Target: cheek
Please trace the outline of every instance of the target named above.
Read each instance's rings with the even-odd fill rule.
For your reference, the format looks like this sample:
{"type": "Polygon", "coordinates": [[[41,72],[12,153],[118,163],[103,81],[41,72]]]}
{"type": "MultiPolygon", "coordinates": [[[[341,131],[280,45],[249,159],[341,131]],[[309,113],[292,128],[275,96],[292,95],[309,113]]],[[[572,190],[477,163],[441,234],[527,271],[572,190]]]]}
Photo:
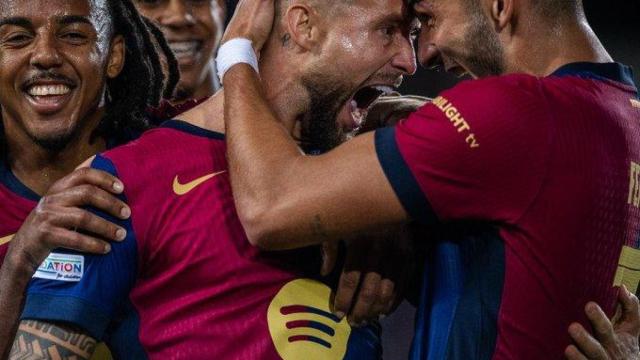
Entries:
{"type": "Polygon", "coordinates": [[[0,88],[3,90],[0,92],[0,96],[3,96],[3,92],[15,87],[20,85],[14,83],[19,75],[19,70],[26,67],[21,65],[27,61],[24,58],[17,54],[7,54],[6,55],[4,51],[0,51],[0,88]]]}

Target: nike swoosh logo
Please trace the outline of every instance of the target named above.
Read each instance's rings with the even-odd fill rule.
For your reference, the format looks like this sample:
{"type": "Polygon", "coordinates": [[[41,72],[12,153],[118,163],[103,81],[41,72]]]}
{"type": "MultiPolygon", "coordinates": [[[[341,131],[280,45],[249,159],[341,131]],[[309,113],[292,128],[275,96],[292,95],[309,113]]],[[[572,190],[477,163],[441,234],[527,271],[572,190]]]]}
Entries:
{"type": "Polygon", "coordinates": [[[175,177],[173,183],[173,190],[176,195],[181,196],[187,194],[198,186],[210,179],[224,173],[228,170],[224,170],[215,173],[204,176],[187,183],[183,184],[179,182],[178,176],[175,177]]]}
{"type": "Polygon", "coordinates": [[[11,234],[13,235],[10,235],[0,238],[0,246],[11,241],[15,234],[11,234]]]}

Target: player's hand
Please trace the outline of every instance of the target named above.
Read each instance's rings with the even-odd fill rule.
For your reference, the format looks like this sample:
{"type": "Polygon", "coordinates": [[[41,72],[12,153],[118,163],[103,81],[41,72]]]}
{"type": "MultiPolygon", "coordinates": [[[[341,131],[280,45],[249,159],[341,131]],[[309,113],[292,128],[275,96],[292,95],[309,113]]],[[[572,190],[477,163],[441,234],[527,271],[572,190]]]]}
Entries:
{"type": "Polygon", "coordinates": [[[371,131],[382,127],[391,126],[404,119],[430,101],[430,99],[424,97],[411,95],[397,96],[392,95],[388,96],[383,96],[377,99],[368,110],[366,118],[360,130],[360,133],[371,131]]]}
{"type": "Polygon", "coordinates": [[[128,206],[113,195],[123,193],[123,183],[110,174],[95,169],[83,168],[75,171],[55,183],[41,199],[36,207],[27,218],[11,242],[7,258],[10,263],[18,267],[20,272],[30,277],[54,248],[65,248],[84,252],[102,254],[110,251],[109,241],[123,241],[126,235],[126,230],[82,208],[91,207],[102,211],[116,218],[125,219],[129,217],[131,212],[128,206]]]}
{"type": "Polygon", "coordinates": [[[619,292],[619,310],[611,321],[606,316],[599,306],[595,303],[591,302],[586,305],[585,312],[594,330],[594,337],[582,326],[576,323],[570,324],[569,333],[576,344],[568,346],[564,352],[568,360],[583,360],[587,359],[602,360],[610,359],[617,360],[640,359],[640,352],[638,341],[640,334],[640,308],[637,297],[631,293],[623,286],[619,292]]]}
{"type": "Polygon", "coordinates": [[[234,14],[226,29],[222,39],[222,43],[235,38],[246,38],[252,41],[252,44],[256,53],[260,52],[267,40],[272,29],[275,15],[275,0],[240,0],[237,6],[234,14]]]}
{"type": "Polygon", "coordinates": [[[392,230],[362,239],[348,241],[346,258],[344,268],[340,277],[338,288],[332,301],[334,314],[340,317],[347,316],[350,324],[354,326],[361,326],[372,320],[376,320],[382,315],[387,315],[395,309],[401,300],[412,262],[408,261],[410,252],[409,246],[411,238],[405,228],[401,230],[392,230]]]}

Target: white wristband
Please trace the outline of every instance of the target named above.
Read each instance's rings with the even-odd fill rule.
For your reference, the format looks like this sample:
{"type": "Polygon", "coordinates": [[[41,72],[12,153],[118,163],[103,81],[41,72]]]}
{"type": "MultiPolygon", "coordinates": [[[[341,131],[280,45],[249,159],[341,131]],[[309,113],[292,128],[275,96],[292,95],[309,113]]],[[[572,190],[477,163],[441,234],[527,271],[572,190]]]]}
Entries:
{"type": "Polygon", "coordinates": [[[225,73],[233,66],[240,63],[246,63],[253,67],[257,73],[259,73],[257,57],[253,48],[250,40],[245,38],[235,38],[225,42],[219,49],[216,61],[218,76],[222,85],[225,73]]]}

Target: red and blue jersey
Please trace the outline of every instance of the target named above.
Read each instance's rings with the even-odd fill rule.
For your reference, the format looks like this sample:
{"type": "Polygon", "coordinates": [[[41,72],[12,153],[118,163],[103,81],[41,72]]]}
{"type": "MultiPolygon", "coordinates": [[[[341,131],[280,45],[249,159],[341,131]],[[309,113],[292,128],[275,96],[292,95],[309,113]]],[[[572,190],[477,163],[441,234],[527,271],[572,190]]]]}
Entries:
{"type": "Polygon", "coordinates": [[[170,120],[135,141],[96,157],[91,166],[112,173],[123,181],[125,188],[123,198],[132,209],[130,220],[118,222],[129,231],[124,242],[114,244],[109,255],[93,256],[58,250],[45,262],[30,285],[23,318],[70,323],[85,330],[96,339],[105,340],[116,358],[197,359],[352,359],[377,358],[380,351],[378,335],[372,328],[354,329],[331,314],[329,305],[331,289],[323,283],[308,278],[293,264],[301,262],[292,252],[261,252],[249,243],[235,211],[227,169],[224,136],[177,120],[170,120]]]}
{"type": "Polygon", "coordinates": [[[609,315],[613,313],[618,285],[625,284],[634,292],[638,287],[640,230],[640,103],[629,68],[618,64],[575,63],[564,66],[550,76],[542,78],[525,75],[512,75],[465,82],[442,94],[395,127],[376,132],[376,147],[382,167],[403,205],[415,220],[435,225],[439,241],[426,267],[412,355],[414,359],[539,359],[562,358],[564,348],[571,342],[566,329],[573,320],[586,321],[583,309],[587,301],[596,300],[609,315]]]}

